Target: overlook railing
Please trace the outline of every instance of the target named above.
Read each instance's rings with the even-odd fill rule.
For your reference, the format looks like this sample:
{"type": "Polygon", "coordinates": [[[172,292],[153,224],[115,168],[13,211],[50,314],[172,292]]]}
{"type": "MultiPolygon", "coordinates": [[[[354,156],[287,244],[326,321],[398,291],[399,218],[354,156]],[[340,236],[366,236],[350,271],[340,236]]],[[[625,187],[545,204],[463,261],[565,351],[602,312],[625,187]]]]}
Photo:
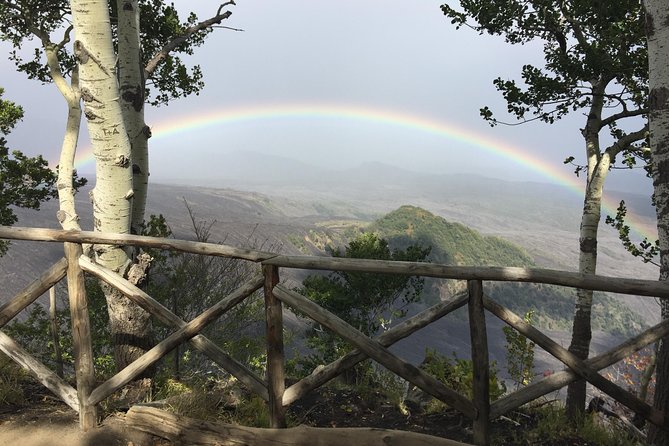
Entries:
{"type": "Polygon", "coordinates": [[[490,421],[526,403],[563,387],[573,381],[583,379],[655,425],[665,428],[669,425],[669,414],[656,409],[602,376],[598,371],[611,365],[669,334],[669,320],[664,321],[602,354],[585,360],[578,358],[520,317],[483,294],[482,281],[531,282],[618,293],[669,298],[669,283],[664,282],[607,277],[543,269],[506,267],[458,267],[434,264],[304,256],[288,256],[215,244],[139,236],[0,226],[0,238],[64,243],[65,256],[0,308],[0,328],[62,279],[67,277],[75,357],[76,390],[0,331],[0,350],[17,362],[79,414],[81,428],[87,430],[97,425],[97,405],[182,343],[187,342],[218,364],[268,403],[271,427],[285,428],[285,409],[289,405],[361,361],[369,357],[407,381],[459,411],[473,421],[473,442],[478,445],[488,445],[490,421]],[[279,268],[292,268],[411,275],[467,281],[467,290],[448,302],[441,302],[402,322],[374,339],[369,338],[347,323],[303,296],[280,285],[279,268]],[[134,285],[82,255],[82,243],[138,246],[241,259],[262,264],[262,274],[251,278],[238,289],[187,323],[134,285]],[[163,323],[174,328],[174,332],[134,362],[95,388],[89,322],[83,275],[85,270],[116,288],[163,323]],[[422,370],[402,360],[389,351],[388,347],[464,305],[468,305],[473,368],[473,398],[469,400],[422,370]],[[488,344],[485,320],[485,309],[499,318],[563,363],[566,368],[490,403],[488,344]],[[200,333],[205,327],[260,288],[264,288],[267,350],[267,377],[261,378],[200,333]],[[285,384],[283,333],[283,303],[294,308],[354,345],[354,350],[287,388],[285,384]]]}

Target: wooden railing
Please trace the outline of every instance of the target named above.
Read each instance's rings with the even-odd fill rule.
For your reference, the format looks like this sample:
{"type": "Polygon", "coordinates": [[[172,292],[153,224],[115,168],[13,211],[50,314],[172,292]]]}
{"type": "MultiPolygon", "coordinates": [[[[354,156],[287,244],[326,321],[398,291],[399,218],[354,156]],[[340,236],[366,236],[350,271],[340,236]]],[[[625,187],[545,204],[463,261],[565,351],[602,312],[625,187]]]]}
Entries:
{"type": "Polygon", "coordinates": [[[664,282],[608,277],[534,268],[488,267],[458,267],[434,264],[304,256],[288,256],[215,244],[127,235],[26,228],[0,227],[0,238],[65,243],[65,256],[13,298],[0,307],[0,328],[67,275],[74,338],[76,390],[0,331],[0,349],[27,370],[68,405],[79,412],[82,430],[89,429],[97,424],[96,406],[182,343],[187,342],[225,369],[268,403],[271,427],[285,428],[285,411],[287,406],[366,358],[372,359],[407,381],[459,411],[473,421],[473,442],[478,445],[489,445],[490,421],[526,403],[563,387],[572,381],[583,379],[654,424],[666,428],[669,424],[669,414],[656,409],[602,376],[598,372],[669,334],[669,319],[662,322],[601,355],[582,361],[517,315],[483,294],[482,281],[531,282],[618,293],[669,298],[669,284],[664,282]],[[372,339],[308,299],[280,284],[278,268],[292,268],[411,275],[467,281],[467,290],[450,301],[438,303],[372,339]],[[237,290],[189,322],[183,320],[134,285],[82,255],[81,245],[86,243],[141,246],[251,261],[262,264],[262,273],[250,279],[237,290]],[[113,377],[95,387],[89,323],[83,277],[85,270],[116,288],[163,323],[177,330],[113,377]],[[389,346],[468,303],[473,369],[473,399],[462,396],[422,370],[402,360],[388,350],[389,346]],[[485,318],[485,309],[507,323],[566,365],[566,369],[539,380],[490,404],[488,345],[485,318]],[[267,379],[258,376],[200,333],[205,327],[260,288],[264,289],[266,311],[267,379]],[[354,345],[354,350],[285,389],[283,330],[283,303],[299,311],[354,345]]]}

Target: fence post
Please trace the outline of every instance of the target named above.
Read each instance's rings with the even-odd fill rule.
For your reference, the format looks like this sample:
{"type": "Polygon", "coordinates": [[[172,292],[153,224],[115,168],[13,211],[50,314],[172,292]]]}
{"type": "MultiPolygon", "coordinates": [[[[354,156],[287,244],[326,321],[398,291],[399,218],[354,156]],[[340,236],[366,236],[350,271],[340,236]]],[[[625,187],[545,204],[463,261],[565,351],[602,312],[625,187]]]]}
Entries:
{"type": "Polygon", "coordinates": [[[95,381],[90,329],[90,322],[87,304],[84,276],[79,264],[79,258],[82,254],[82,248],[80,244],[64,242],[65,253],[68,263],[67,278],[70,309],[72,322],[72,330],[77,392],[79,403],[79,415],[80,427],[84,432],[97,426],[97,411],[95,405],[91,406],[88,402],[90,394],[94,387],[95,381]]]}
{"type": "Polygon", "coordinates": [[[273,287],[279,283],[278,267],[269,265],[263,265],[263,272],[265,279],[264,289],[266,320],[267,358],[267,375],[269,399],[268,403],[271,428],[286,428],[285,413],[282,401],[285,388],[283,329],[282,304],[273,293],[273,287]]]}
{"type": "Polygon", "coordinates": [[[469,313],[471,344],[473,367],[473,382],[472,386],[473,396],[473,402],[477,412],[476,416],[473,422],[473,442],[479,446],[486,446],[490,444],[489,421],[490,408],[489,391],[489,367],[488,344],[483,303],[483,295],[482,282],[478,280],[468,280],[469,306],[469,313]]]}

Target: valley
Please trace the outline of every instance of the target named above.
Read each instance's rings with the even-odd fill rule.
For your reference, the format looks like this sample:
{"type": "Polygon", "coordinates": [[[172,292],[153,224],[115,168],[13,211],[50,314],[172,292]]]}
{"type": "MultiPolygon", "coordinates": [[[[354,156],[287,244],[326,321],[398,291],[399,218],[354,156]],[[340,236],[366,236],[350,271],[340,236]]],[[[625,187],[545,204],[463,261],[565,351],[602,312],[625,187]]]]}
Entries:
{"type": "MultiPolygon", "coordinates": [[[[529,266],[575,271],[578,257],[577,239],[580,209],[578,197],[560,187],[543,184],[517,183],[480,177],[451,176],[422,178],[409,172],[379,164],[343,174],[331,181],[325,176],[308,188],[298,175],[289,175],[304,167],[286,164],[281,176],[291,180],[267,177],[265,182],[240,182],[233,188],[227,179],[205,187],[182,184],[151,184],[147,214],[164,214],[176,238],[193,239],[193,223],[186,207],[187,202],[195,220],[212,223],[210,241],[289,254],[323,255],[327,246],[342,246],[363,230],[375,230],[397,245],[405,244],[413,235],[416,242],[434,243],[431,261],[463,265],[529,266]],[[423,225],[413,224],[413,231],[407,231],[411,218],[423,218],[423,225]]],[[[537,321],[563,346],[569,343],[569,320],[573,307],[570,290],[545,289],[543,293],[518,286],[485,284],[492,295],[502,295],[501,302],[520,313],[528,310],[533,299],[538,301],[537,321]]],[[[616,324],[635,333],[642,325],[651,325],[658,320],[657,304],[651,298],[612,296],[603,296],[598,310],[603,312],[595,324],[593,352],[598,353],[620,340],[620,330],[612,333],[605,321],[620,317],[616,324]]],[[[426,346],[448,355],[468,356],[469,338],[466,317],[455,315],[443,319],[397,344],[393,350],[415,363],[422,361],[426,346]]],[[[13,242],[8,255],[0,259],[0,269],[3,273],[1,301],[8,299],[50,263],[60,257],[60,244],[13,242]]],[[[654,279],[658,269],[634,258],[623,249],[613,228],[601,225],[599,269],[601,275],[654,279]]],[[[56,202],[49,202],[39,212],[19,210],[19,226],[58,228],[55,218],[56,202]]],[[[491,315],[488,319],[491,356],[502,370],[506,360],[501,324],[491,315]]],[[[445,299],[463,284],[440,285],[430,281],[426,300],[445,299]]],[[[91,229],[90,205],[86,188],[76,196],[83,229],[91,229]]],[[[282,279],[292,287],[297,286],[308,271],[282,271],[282,279]]],[[[536,370],[553,370],[560,366],[538,351],[536,370]]],[[[636,212],[650,219],[649,210],[637,205],[636,212]]],[[[292,318],[293,326],[299,330],[300,322],[292,318]]]]}

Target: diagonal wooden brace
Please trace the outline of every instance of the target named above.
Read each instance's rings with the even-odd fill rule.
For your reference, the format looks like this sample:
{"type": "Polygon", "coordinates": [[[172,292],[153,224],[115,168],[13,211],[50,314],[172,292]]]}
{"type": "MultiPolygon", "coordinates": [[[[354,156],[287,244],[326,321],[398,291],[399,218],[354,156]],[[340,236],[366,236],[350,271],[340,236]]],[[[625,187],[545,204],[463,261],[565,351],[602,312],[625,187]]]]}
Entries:
{"type": "Polygon", "coordinates": [[[498,304],[488,297],[484,297],[484,307],[545,350],[568,367],[575,373],[605,393],[612,397],[657,426],[662,427],[669,425],[669,416],[664,412],[657,410],[638,398],[602,376],[584,361],[578,358],[566,349],[532,326],[508,309],[498,304]]]}
{"type": "Polygon", "coordinates": [[[334,332],[358,348],[371,358],[401,377],[456,409],[468,417],[474,419],[477,415],[473,403],[463,396],[446,386],[435,378],[416,367],[402,360],[392,353],[378,342],[371,339],[335,315],[322,308],[305,297],[278,284],[274,289],[275,296],[287,304],[303,312],[316,321],[334,332]]]}

